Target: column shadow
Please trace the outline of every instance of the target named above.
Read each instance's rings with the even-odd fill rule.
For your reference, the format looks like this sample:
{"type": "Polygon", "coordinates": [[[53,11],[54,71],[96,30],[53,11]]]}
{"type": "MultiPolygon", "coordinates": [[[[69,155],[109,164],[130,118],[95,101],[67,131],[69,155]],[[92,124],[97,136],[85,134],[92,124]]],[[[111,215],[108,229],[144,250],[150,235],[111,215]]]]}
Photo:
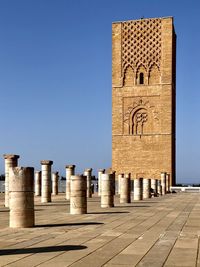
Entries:
{"type": "Polygon", "coordinates": [[[105,223],[95,222],[84,222],[80,223],[69,223],[53,224],[41,224],[33,226],[37,228],[38,227],[57,227],[72,226],[81,226],[96,225],[101,225],[105,223]]]}
{"type": "Polygon", "coordinates": [[[88,248],[86,246],[78,245],[63,245],[61,246],[56,246],[38,247],[32,248],[14,249],[6,249],[0,250],[0,255],[8,255],[25,254],[30,254],[43,253],[56,252],[63,251],[80,250],[88,248]]]}
{"type": "Polygon", "coordinates": [[[69,206],[69,203],[54,203],[51,202],[47,203],[41,204],[43,203],[39,204],[37,204],[37,202],[35,206],[39,206],[43,207],[48,206],[48,207],[61,206],[69,206]]]}
{"type": "Polygon", "coordinates": [[[131,207],[132,209],[132,207],[137,208],[152,207],[151,206],[145,205],[125,205],[123,206],[115,206],[115,208],[127,208],[131,207]]]}
{"type": "Polygon", "coordinates": [[[131,212],[125,211],[114,211],[108,212],[110,211],[106,212],[108,211],[103,212],[105,211],[101,212],[90,212],[86,214],[120,214],[124,213],[122,214],[126,213],[130,213],[131,212]]]}

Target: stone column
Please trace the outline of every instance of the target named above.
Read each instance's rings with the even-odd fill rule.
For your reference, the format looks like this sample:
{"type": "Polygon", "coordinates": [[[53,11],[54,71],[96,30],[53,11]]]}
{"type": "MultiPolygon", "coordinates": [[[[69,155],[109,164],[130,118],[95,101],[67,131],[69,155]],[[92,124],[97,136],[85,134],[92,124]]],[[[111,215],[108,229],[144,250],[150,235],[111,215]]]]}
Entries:
{"type": "Polygon", "coordinates": [[[70,190],[70,214],[86,214],[87,212],[87,177],[82,175],[71,175],[70,190]]]}
{"type": "Polygon", "coordinates": [[[85,169],[84,174],[85,177],[86,175],[87,179],[87,197],[90,198],[92,197],[92,192],[91,183],[92,169],[93,168],[88,168],[90,169],[85,169]]]}
{"type": "Polygon", "coordinates": [[[151,186],[151,180],[146,178],[144,179],[143,180],[143,199],[146,199],[151,198],[151,194],[150,190],[151,186]]]}
{"type": "Polygon", "coordinates": [[[134,200],[142,200],[143,198],[143,178],[136,178],[138,179],[134,179],[134,200]]]}
{"type": "Polygon", "coordinates": [[[19,228],[24,227],[33,227],[34,225],[34,168],[30,167],[14,167],[9,169],[9,186],[10,204],[9,202],[10,208],[10,219],[9,223],[10,227],[19,228]]]}
{"type": "Polygon", "coordinates": [[[107,174],[102,173],[101,176],[101,207],[103,208],[114,207],[114,203],[113,186],[113,174],[107,174]]]}
{"type": "Polygon", "coordinates": [[[75,175],[75,165],[66,165],[65,169],[66,167],[66,200],[70,200],[70,184],[71,176],[74,175],[75,175]]]}
{"type": "Polygon", "coordinates": [[[41,196],[41,171],[36,171],[35,174],[35,196],[41,196]]]}
{"type": "Polygon", "coordinates": [[[165,195],[166,193],[166,172],[162,172],[161,175],[161,181],[162,191],[162,195],[165,195]]]}
{"type": "Polygon", "coordinates": [[[53,161],[49,160],[43,160],[41,161],[42,169],[42,193],[41,202],[44,203],[51,202],[52,182],[51,184],[51,166],[53,163],[53,161]]]}
{"type": "Polygon", "coordinates": [[[101,175],[105,173],[105,169],[99,169],[98,174],[98,196],[101,196],[101,175]]]}
{"type": "Polygon", "coordinates": [[[157,192],[158,194],[157,189],[157,179],[151,179],[151,189],[153,189],[154,195],[155,196],[157,196],[157,192]]]}
{"type": "Polygon", "coordinates": [[[111,172],[112,176],[112,185],[113,195],[115,195],[116,187],[115,188],[116,181],[115,177],[116,179],[116,171],[113,171],[111,172]]]}
{"type": "Polygon", "coordinates": [[[121,177],[120,180],[120,203],[131,203],[131,185],[130,174],[125,174],[125,176],[121,177]]]}
{"type": "Polygon", "coordinates": [[[124,176],[124,174],[122,173],[120,174],[118,174],[118,194],[120,195],[121,181],[121,180],[124,176]]]}
{"type": "Polygon", "coordinates": [[[158,180],[157,183],[157,193],[160,195],[158,196],[162,196],[162,191],[161,180],[158,180]]]}
{"type": "Polygon", "coordinates": [[[170,192],[170,174],[167,173],[166,176],[166,191],[169,192],[170,192]]]}
{"type": "Polygon", "coordinates": [[[19,155],[9,154],[4,154],[3,156],[5,160],[5,207],[9,207],[9,169],[10,167],[14,167],[18,166],[18,160],[20,156],[19,155]]]}
{"type": "Polygon", "coordinates": [[[58,172],[53,172],[52,175],[52,195],[58,195],[58,179],[59,177],[58,172]]]}

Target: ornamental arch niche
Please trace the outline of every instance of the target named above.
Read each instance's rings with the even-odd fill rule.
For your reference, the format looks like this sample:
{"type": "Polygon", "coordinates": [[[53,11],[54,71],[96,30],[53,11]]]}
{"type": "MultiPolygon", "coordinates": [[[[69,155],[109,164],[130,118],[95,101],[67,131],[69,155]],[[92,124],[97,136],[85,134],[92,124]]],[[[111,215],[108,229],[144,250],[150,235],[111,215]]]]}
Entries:
{"type": "MultiPolygon", "coordinates": [[[[132,105],[127,106],[124,102],[125,109],[124,107],[124,120],[123,124],[124,128],[124,135],[131,135],[138,136],[146,135],[158,132],[160,127],[160,121],[159,123],[158,113],[154,106],[149,103],[151,102],[141,99],[134,101],[136,99],[131,99],[133,100],[132,105]]],[[[127,98],[123,101],[127,103],[127,98]]]]}
{"type": "Polygon", "coordinates": [[[124,77],[123,82],[124,86],[133,86],[135,83],[135,75],[133,70],[131,66],[128,66],[125,71],[124,73],[124,77]]]}
{"type": "Polygon", "coordinates": [[[155,63],[151,65],[149,73],[149,85],[161,84],[160,83],[160,72],[158,67],[155,63]]]}

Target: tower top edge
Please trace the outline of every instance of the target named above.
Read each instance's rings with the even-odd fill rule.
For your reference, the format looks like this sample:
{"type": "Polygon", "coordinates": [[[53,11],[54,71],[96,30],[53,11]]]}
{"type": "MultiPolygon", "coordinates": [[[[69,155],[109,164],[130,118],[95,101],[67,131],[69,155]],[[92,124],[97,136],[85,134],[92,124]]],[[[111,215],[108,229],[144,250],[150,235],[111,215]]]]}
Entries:
{"type": "Polygon", "coordinates": [[[143,18],[130,20],[118,21],[112,22],[112,24],[115,24],[128,22],[132,22],[135,21],[133,22],[144,20],[149,20],[162,19],[160,20],[168,19],[172,19],[173,21],[174,17],[172,16],[169,16],[165,17],[159,17],[147,18],[143,18]]]}

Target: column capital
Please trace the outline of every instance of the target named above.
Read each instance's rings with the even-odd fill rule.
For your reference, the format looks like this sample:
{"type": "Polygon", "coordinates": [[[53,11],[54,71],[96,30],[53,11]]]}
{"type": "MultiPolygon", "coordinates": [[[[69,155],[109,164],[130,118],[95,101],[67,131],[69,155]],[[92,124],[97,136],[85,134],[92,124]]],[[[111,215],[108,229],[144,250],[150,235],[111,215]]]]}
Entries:
{"type": "Polygon", "coordinates": [[[99,169],[98,172],[105,172],[105,169],[99,169]]]}
{"type": "Polygon", "coordinates": [[[19,155],[11,154],[3,154],[4,159],[17,159],[21,157],[19,155]]]}
{"type": "Polygon", "coordinates": [[[130,177],[131,179],[131,173],[126,173],[124,176],[124,177],[129,179],[130,177]]]}
{"type": "Polygon", "coordinates": [[[83,171],[87,172],[91,172],[92,170],[92,168],[87,168],[83,171]]]}
{"type": "Polygon", "coordinates": [[[54,172],[52,172],[52,174],[57,175],[60,173],[57,171],[54,172]]]}
{"type": "Polygon", "coordinates": [[[66,165],[65,168],[68,169],[73,169],[77,166],[75,165],[66,165]]]}
{"type": "Polygon", "coordinates": [[[53,163],[53,161],[49,160],[42,160],[40,161],[41,165],[52,165],[53,163]]]}

